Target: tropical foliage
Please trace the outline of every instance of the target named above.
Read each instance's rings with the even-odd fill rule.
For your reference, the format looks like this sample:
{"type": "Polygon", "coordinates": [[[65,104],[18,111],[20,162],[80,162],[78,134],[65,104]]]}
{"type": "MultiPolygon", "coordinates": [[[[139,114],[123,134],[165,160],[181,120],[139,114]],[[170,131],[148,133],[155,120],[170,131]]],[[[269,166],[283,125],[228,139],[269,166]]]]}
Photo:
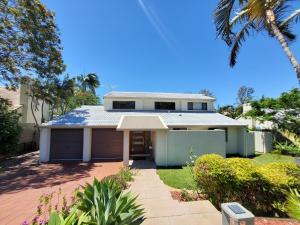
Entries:
{"type": "Polygon", "coordinates": [[[300,221],[300,195],[298,191],[299,190],[294,189],[293,191],[292,189],[288,195],[288,199],[286,209],[290,216],[294,218],[299,221],[300,221]]]}
{"type": "Polygon", "coordinates": [[[286,192],[291,188],[300,189],[300,167],[294,163],[269,163],[261,165],[255,164],[251,159],[235,158],[228,158],[226,159],[218,155],[211,154],[209,155],[203,155],[197,159],[194,168],[194,172],[199,189],[205,194],[207,194],[209,198],[216,207],[220,207],[221,202],[230,202],[235,201],[240,202],[256,215],[272,216],[276,215],[286,216],[285,207],[287,200],[286,192]]]}
{"type": "Polygon", "coordinates": [[[31,74],[31,77],[36,76],[40,78],[53,78],[62,73],[65,68],[62,58],[61,51],[62,49],[60,41],[58,29],[55,23],[55,18],[53,12],[49,10],[38,0],[2,0],[0,3],[0,81],[8,86],[15,88],[17,87],[23,74],[31,74]]]}
{"type": "Polygon", "coordinates": [[[294,40],[296,37],[291,30],[293,24],[298,22],[300,17],[300,9],[295,9],[296,3],[293,4],[293,1],[285,0],[220,0],[216,8],[214,17],[217,34],[225,41],[227,45],[231,47],[230,66],[234,66],[242,43],[251,35],[265,31],[270,37],[274,37],[278,40],[280,44],[294,68],[296,72],[297,77],[300,83],[300,66],[289,47],[289,43],[294,40]]]}
{"type": "Polygon", "coordinates": [[[10,102],[6,99],[0,98],[0,153],[5,153],[5,154],[14,152],[17,148],[18,139],[21,132],[21,128],[18,124],[20,116],[20,115],[16,110],[12,110],[10,102]]]}
{"type": "Polygon", "coordinates": [[[299,136],[300,134],[300,89],[296,88],[288,92],[284,92],[277,98],[270,98],[262,97],[261,99],[251,102],[252,110],[245,114],[245,115],[256,119],[262,121],[270,121],[274,123],[278,129],[285,131],[286,130],[295,134],[299,136]]]}

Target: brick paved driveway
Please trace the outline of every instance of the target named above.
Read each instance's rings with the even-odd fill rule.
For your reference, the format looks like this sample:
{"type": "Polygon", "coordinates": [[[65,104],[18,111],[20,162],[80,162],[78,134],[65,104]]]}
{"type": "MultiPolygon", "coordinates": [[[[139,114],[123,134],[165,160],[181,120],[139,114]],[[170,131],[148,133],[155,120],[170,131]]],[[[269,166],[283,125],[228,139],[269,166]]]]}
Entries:
{"type": "Polygon", "coordinates": [[[38,165],[38,152],[33,152],[0,164],[1,167],[4,167],[4,173],[0,173],[0,225],[19,225],[26,219],[32,219],[38,204],[38,198],[44,193],[49,193],[53,191],[57,191],[60,187],[63,193],[69,195],[72,193],[75,188],[84,183],[92,181],[93,177],[100,179],[106,176],[117,173],[122,166],[122,162],[93,163],[87,164],[83,163],[47,164],[38,165]]]}

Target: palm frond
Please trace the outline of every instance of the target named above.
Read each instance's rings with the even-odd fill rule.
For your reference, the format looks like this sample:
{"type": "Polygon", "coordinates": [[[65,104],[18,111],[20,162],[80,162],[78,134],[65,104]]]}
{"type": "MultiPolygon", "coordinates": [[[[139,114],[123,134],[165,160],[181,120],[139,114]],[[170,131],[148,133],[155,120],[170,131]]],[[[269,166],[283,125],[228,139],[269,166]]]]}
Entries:
{"type": "Polygon", "coordinates": [[[248,11],[250,10],[246,9],[245,9],[241,10],[242,11],[236,13],[236,15],[232,18],[230,22],[230,26],[232,27],[236,25],[238,23],[242,24],[244,22],[248,19],[248,11]]]}
{"type": "Polygon", "coordinates": [[[296,10],[288,16],[285,20],[281,22],[280,26],[286,26],[284,25],[288,24],[293,21],[297,23],[300,19],[300,9],[298,9],[296,10]]]}
{"type": "Polygon", "coordinates": [[[233,7],[235,0],[220,0],[215,11],[214,16],[214,21],[216,28],[217,31],[217,35],[223,39],[227,44],[227,45],[231,45],[232,44],[231,39],[232,30],[231,29],[230,20],[233,7]]]}
{"type": "Polygon", "coordinates": [[[254,23],[251,21],[247,23],[246,23],[242,29],[236,34],[234,39],[234,43],[231,50],[230,61],[230,66],[233,67],[236,63],[236,59],[239,52],[239,50],[241,46],[242,42],[244,42],[245,41],[247,36],[249,36],[250,32],[251,28],[252,29],[256,30],[254,23]]]}
{"type": "Polygon", "coordinates": [[[288,212],[291,216],[299,221],[300,221],[300,195],[298,191],[296,190],[291,190],[291,192],[288,196],[288,202],[287,207],[286,207],[288,212]]]}

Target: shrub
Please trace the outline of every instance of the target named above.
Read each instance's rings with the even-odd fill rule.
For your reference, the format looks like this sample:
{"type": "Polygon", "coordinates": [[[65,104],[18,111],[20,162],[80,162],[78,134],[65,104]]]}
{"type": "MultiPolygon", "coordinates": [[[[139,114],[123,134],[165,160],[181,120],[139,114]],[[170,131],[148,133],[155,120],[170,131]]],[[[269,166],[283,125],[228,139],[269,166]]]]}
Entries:
{"type": "Polygon", "coordinates": [[[220,155],[212,154],[204,155],[198,158],[195,163],[194,172],[196,181],[198,185],[209,197],[214,204],[219,207],[221,202],[223,202],[226,197],[228,191],[232,192],[232,184],[234,177],[233,172],[231,168],[227,166],[226,161],[220,155]]]}
{"type": "Polygon", "coordinates": [[[19,122],[20,114],[15,110],[10,110],[11,105],[8,100],[1,98],[0,99],[0,153],[5,154],[14,154],[16,151],[20,133],[21,133],[22,128],[20,127],[19,122]]]}
{"type": "Polygon", "coordinates": [[[104,178],[104,180],[112,181],[117,185],[118,185],[121,190],[124,190],[128,188],[128,182],[129,182],[133,181],[133,177],[134,175],[131,169],[127,167],[123,167],[118,174],[114,175],[111,175],[104,178]]]}
{"type": "Polygon", "coordinates": [[[286,144],[278,143],[275,146],[275,152],[277,152],[281,154],[287,155],[300,156],[300,147],[298,147],[292,144],[284,143],[286,144]]]}
{"type": "Polygon", "coordinates": [[[290,163],[272,163],[261,166],[258,166],[248,159],[234,158],[225,159],[216,155],[204,155],[197,159],[194,169],[198,186],[212,201],[215,206],[219,208],[221,203],[225,202],[238,201],[248,208],[257,215],[265,215],[284,214],[284,205],[286,201],[286,197],[285,192],[290,188],[300,188],[300,168],[296,164],[290,163]]]}
{"type": "Polygon", "coordinates": [[[115,182],[110,180],[102,181],[101,182],[95,179],[92,185],[88,184],[84,187],[84,191],[78,193],[79,201],[78,209],[85,214],[90,217],[91,222],[95,223],[99,225],[111,225],[120,224],[118,225],[132,224],[136,223],[142,216],[144,212],[140,205],[135,202],[137,197],[132,196],[130,192],[124,194],[119,187],[115,182]]]}

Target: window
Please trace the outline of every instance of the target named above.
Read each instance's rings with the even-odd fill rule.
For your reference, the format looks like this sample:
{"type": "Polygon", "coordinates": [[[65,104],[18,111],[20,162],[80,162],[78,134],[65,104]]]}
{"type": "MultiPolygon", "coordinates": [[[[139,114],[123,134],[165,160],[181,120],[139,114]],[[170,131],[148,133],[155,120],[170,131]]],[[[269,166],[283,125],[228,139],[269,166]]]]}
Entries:
{"type": "Polygon", "coordinates": [[[186,128],[173,128],[173,130],[180,130],[178,131],[183,130],[189,130],[186,128]]]}
{"type": "Polygon", "coordinates": [[[135,109],[135,101],[113,101],[113,109],[135,109]]]}
{"type": "Polygon", "coordinates": [[[193,102],[188,102],[188,110],[193,110],[193,102]]]}
{"type": "Polygon", "coordinates": [[[175,110],[175,102],[155,102],[155,109],[158,110],[175,110]]]}
{"type": "Polygon", "coordinates": [[[188,102],[188,110],[207,110],[207,103],[195,102],[188,102]]]}

